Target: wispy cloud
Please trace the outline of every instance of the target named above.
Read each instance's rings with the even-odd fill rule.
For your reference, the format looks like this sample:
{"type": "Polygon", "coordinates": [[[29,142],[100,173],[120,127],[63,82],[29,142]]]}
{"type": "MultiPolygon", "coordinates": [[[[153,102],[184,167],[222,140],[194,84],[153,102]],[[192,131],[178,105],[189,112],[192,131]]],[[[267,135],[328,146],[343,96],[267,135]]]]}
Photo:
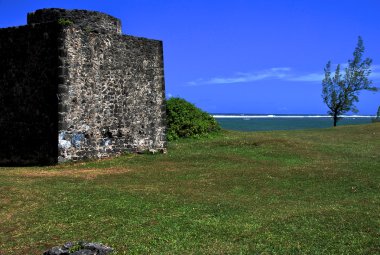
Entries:
{"type": "MultiPolygon", "coordinates": [[[[380,65],[371,65],[371,73],[369,77],[371,79],[375,79],[373,80],[379,81],[380,75],[380,65]]],[[[341,67],[342,71],[349,66],[348,65],[347,63],[343,63],[345,64],[341,64],[341,67]]],[[[333,69],[331,70],[336,70],[334,69],[333,69]]]]}
{"type": "Polygon", "coordinates": [[[370,78],[375,79],[378,81],[380,80],[380,72],[372,72],[370,76],[370,78]]]}
{"type": "Polygon", "coordinates": [[[370,76],[373,79],[379,80],[380,78],[380,65],[373,65],[372,68],[372,72],[370,76]]]}
{"type": "Polygon", "coordinates": [[[290,81],[307,82],[320,82],[324,78],[324,74],[322,73],[308,73],[310,74],[306,74],[295,76],[288,76],[286,80],[290,81]]]}
{"type": "Polygon", "coordinates": [[[244,83],[258,81],[268,79],[282,79],[286,77],[291,70],[291,68],[287,67],[277,67],[255,72],[250,72],[252,73],[242,72],[236,73],[235,75],[228,77],[216,77],[209,79],[198,79],[194,81],[188,82],[188,84],[193,86],[207,84],[225,84],[244,83]]]}
{"type": "MultiPolygon", "coordinates": [[[[254,82],[264,80],[271,80],[275,79],[284,81],[301,82],[321,82],[324,77],[324,73],[322,72],[300,73],[295,71],[289,67],[276,67],[272,68],[254,72],[238,72],[233,75],[224,77],[215,77],[208,79],[201,78],[187,83],[188,86],[194,86],[216,84],[233,84],[254,82]]],[[[380,78],[380,65],[373,65],[372,68],[372,72],[369,78],[376,79],[380,78]]],[[[343,69],[346,64],[342,64],[341,66],[343,69]]]]}

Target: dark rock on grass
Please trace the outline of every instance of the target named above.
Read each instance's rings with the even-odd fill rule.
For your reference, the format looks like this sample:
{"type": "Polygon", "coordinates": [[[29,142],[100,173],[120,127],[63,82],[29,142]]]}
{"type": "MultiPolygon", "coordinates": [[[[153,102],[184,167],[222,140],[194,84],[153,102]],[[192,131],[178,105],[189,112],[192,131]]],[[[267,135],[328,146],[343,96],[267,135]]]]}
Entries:
{"type": "Polygon", "coordinates": [[[57,246],[58,247],[54,247],[47,251],[42,254],[44,255],[68,255],[70,254],[68,249],[57,246]]]}
{"type": "Polygon", "coordinates": [[[97,255],[106,255],[112,252],[114,250],[111,248],[106,246],[99,243],[86,243],[83,245],[84,249],[88,249],[92,251],[96,251],[97,253],[97,255]]]}
{"type": "Polygon", "coordinates": [[[95,255],[99,254],[91,250],[87,249],[82,249],[73,253],[70,254],[75,255],[94,255],[97,254],[95,255]]]}
{"type": "Polygon", "coordinates": [[[112,248],[99,243],[75,242],[68,242],[63,245],[54,247],[44,252],[43,255],[106,255],[112,253],[113,249],[112,248]]]}

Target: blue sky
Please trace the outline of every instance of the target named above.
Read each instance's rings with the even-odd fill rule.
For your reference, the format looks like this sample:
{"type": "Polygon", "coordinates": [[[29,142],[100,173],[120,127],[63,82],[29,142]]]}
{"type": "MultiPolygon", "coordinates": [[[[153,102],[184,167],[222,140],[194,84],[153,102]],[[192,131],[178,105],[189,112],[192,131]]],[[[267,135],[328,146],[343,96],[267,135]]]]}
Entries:
{"type": "MultiPolygon", "coordinates": [[[[166,91],[167,96],[178,96],[187,99],[206,111],[214,113],[325,113],[327,109],[321,100],[321,81],[325,64],[330,60],[335,64],[344,63],[351,57],[359,35],[363,38],[366,49],[365,54],[373,59],[372,78],[374,84],[380,87],[380,1],[376,0],[263,0],[259,1],[251,0],[210,1],[204,0],[163,0],[159,1],[147,0],[35,0],[31,1],[19,0],[0,0],[0,27],[23,25],[26,21],[26,13],[41,8],[55,7],[73,9],[87,9],[105,12],[122,20],[123,32],[127,34],[162,40],[164,44],[166,91]]],[[[359,114],[375,114],[380,103],[380,93],[362,92],[358,104],[359,114]]]]}

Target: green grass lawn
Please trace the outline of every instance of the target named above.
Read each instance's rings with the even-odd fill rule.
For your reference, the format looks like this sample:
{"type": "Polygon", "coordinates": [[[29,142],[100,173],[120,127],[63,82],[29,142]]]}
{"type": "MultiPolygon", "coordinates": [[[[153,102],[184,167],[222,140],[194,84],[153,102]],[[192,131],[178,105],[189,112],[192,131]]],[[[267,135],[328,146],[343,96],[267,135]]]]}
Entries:
{"type": "Polygon", "coordinates": [[[0,254],[39,254],[53,246],[76,240],[97,241],[115,248],[118,254],[380,254],[380,123],[367,125],[349,126],[328,129],[296,131],[254,132],[250,133],[226,131],[214,138],[197,140],[187,139],[169,143],[167,155],[127,155],[113,159],[47,167],[9,168],[0,168],[0,254]]]}

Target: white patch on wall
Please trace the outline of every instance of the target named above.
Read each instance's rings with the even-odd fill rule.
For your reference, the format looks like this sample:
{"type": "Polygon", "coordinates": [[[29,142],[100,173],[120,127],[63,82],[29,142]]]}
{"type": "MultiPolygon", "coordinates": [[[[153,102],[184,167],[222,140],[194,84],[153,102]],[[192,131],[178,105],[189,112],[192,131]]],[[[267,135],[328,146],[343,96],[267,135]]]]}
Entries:
{"type": "Polygon", "coordinates": [[[64,149],[69,149],[71,146],[72,148],[72,146],[71,142],[64,139],[65,133],[66,132],[62,132],[60,133],[59,134],[59,140],[58,138],[59,143],[59,145],[58,143],[59,148],[64,149]]]}

